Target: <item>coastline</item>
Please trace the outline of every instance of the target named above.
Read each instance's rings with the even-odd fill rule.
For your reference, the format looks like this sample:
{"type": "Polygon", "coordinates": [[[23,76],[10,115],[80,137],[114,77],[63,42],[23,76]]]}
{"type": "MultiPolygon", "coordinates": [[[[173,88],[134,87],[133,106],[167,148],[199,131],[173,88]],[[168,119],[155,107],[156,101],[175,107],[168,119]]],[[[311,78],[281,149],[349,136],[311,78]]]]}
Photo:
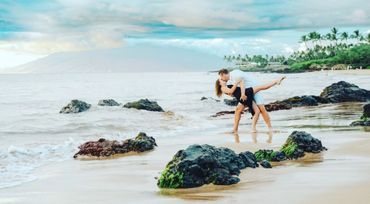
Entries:
{"type": "MultiPolygon", "coordinates": [[[[58,204],[83,202],[88,203],[116,203],[120,202],[131,203],[195,203],[209,201],[213,203],[223,203],[227,202],[242,203],[249,202],[270,203],[282,199],[286,203],[347,203],[351,201],[361,204],[369,201],[369,195],[365,193],[370,186],[370,140],[367,130],[349,127],[346,131],[340,131],[328,128],[309,128],[304,129],[321,140],[329,150],[320,155],[308,156],[301,160],[284,162],[271,169],[256,168],[256,169],[246,168],[240,175],[241,182],[231,186],[218,186],[210,185],[192,189],[172,190],[161,190],[157,187],[155,178],[177,151],[195,143],[229,147],[237,152],[244,151],[254,151],[261,148],[278,148],[290,133],[291,128],[281,128],[285,117],[273,113],[272,117],[277,118],[279,126],[282,131],[269,135],[261,128],[261,132],[253,135],[244,130],[238,136],[227,133],[226,126],[219,128],[222,130],[210,130],[199,133],[190,133],[174,138],[158,138],[156,143],[160,146],[152,151],[143,154],[125,156],[113,159],[99,160],[70,160],[43,167],[37,170],[37,180],[14,187],[6,188],[0,191],[0,204],[21,203],[36,204],[49,203],[58,204]],[[357,191],[348,191],[348,186],[354,186],[357,191]],[[338,196],[338,192],[344,193],[338,196]]],[[[243,124],[244,129],[250,125],[243,124]]]]}

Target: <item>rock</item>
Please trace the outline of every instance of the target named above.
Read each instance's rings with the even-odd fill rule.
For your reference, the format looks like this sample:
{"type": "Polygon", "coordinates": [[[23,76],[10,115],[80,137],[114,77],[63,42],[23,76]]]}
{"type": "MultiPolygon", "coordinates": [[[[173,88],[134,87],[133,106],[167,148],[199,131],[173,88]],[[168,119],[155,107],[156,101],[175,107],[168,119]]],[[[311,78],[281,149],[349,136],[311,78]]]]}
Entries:
{"type": "Polygon", "coordinates": [[[282,110],[288,110],[292,108],[292,106],[290,104],[278,101],[270,103],[266,105],[265,106],[265,107],[268,112],[282,110]]]}
{"type": "Polygon", "coordinates": [[[133,139],[128,139],[124,141],[120,142],[115,140],[112,141],[102,138],[97,141],[90,141],[83,144],[79,147],[80,150],[74,156],[75,159],[81,156],[100,157],[107,157],[112,156],[118,154],[122,154],[130,152],[142,152],[152,150],[156,146],[157,146],[154,138],[146,135],[146,134],[141,132],[133,139]]]}
{"type": "Polygon", "coordinates": [[[310,134],[303,131],[294,131],[288,138],[280,150],[282,152],[286,155],[287,158],[292,159],[296,159],[304,156],[305,152],[314,153],[319,153],[325,150],[327,150],[322,144],[320,140],[315,138],[310,134]]]}
{"type": "Polygon", "coordinates": [[[209,100],[211,100],[216,102],[220,102],[221,101],[212,97],[207,97],[203,96],[203,98],[202,96],[200,100],[202,101],[209,100]]]}
{"type": "Polygon", "coordinates": [[[340,82],[335,83],[325,88],[319,96],[327,100],[331,103],[350,102],[363,102],[370,101],[370,91],[363,89],[362,89],[355,85],[344,81],[340,81],[340,82]]]}
{"type": "Polygon", "coordinates": [[[151,111],[164,112],[164,110],[159,106],[157,102],[148,100],[149,99],[140,99],[139,101],[131,102],[125,104],[124,107],[127,108],[135,108],[135,109],[151,111]]]}
{"type": "Polygon", "coordinates": [[[262,160],[260,163],[261,166],[265,168],[272,168],[272,165],[266,160],[262,160]]]}
{"type": "Polygon", "coordinates": [[[350,124],[350,126],[370,126],[370,103],[369,103],[363,106],[363,114],[360,119],[360,120],[355,121],[350,124]]]}
{"type": "Polygon", "coordinates": [[[112,99],[102,99],[104,100],[100,100],[98,103],[99,106],[120,106],[121,104],[112,99]]]}
{"type": "Polygon", "coordinates": [[[224,103],[227,105],[232,106],[237,106],[238,102],[239,101],[235,98],[231,99],[224,99],[224,103]]]}
{"type": "Polygon", "coordinates": [[[249,167],[254,168],[258,166],[255,156],[249,152],[245,152],[238,154],[227,148],[219,148],[209,145],[190,145],[187,149],[178,151],[173,158],[167,165],[164,171],[162,172],[157,184],[161,188],[187,188],[198,187],[206,184],[225,185],[229,185],[237,183],[241,180],[235,176],[240,175],[240,170],[249,167]]]}
{"type": "Polygon", "coordinates": [[[90,109],[91,105],[83,101],[77,100],[72,100],[72,101],[60,110],[60,113],[66,114],[73,113],[79,113],[87,110],[90,109]]]}

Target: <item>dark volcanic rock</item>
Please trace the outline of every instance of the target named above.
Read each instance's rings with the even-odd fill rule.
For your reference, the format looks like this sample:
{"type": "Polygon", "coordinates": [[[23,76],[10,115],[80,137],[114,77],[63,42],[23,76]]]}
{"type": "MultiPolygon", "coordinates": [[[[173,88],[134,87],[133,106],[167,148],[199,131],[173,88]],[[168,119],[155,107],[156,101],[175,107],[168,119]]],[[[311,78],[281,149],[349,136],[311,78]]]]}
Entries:
{"type": "Polygon", "coordinates": [[[60,113],[68,114],[71,113],[77,113],[85,111],[89,109],[90,109],[91,105],[83,101],[77,100],[72,100],[72,101],[60,110],[60,113]]]}
{"type": "Polygon", "coordinates": [[[287,139],[283,146],[279,151],[269,150],[264,150],[264,149],[256,151],[254,154],[259,162],[266,160],[267,161],[278,162],[283,161],[289,159],[296,159],[304,156],[305,152],[314,153],[319,153],[327,149],[322,145],[321,141],[315,138],[310,134],[303,131],[294,131],[287,139]]]}
{"type": "Polygon", "coordinates": [[[265,105],[267,111],[287,110],[292,108],[293,107],[312,106],[316,106],[320,103],[326,102],[326,100],[321,98],[322,97],[314,96],[309,96],[305,95],[303,96],[297,96],[280,101],[276,101],[269,104],[265,105]]]}
{"type": "Polygon", "coordinates": [[[131,102],[125,104],[124,107],[127,108],[135,108],[135,109],[151,111],[164,112],[164,110],[159,106],[157,102],[148,100],[149,99],[140,99],[139,101],[131,102]]]}
{"type": "Polygon", "coordinates": [[[363,102],[370,101],[370,91],[363,89],[362,89],[355,85],[344,81],[340,81],[340,82],[335,83],[325,88],[320,95],[322,98],[327,99],[330,103],[351,102],[363,102]]]}
{"type": "MultiPolygon", "coordinates": [[[[280,101],[276,101],[265,105],[267,111],[287,110],[295,107],[316,106],[320,104],[334,103],[347,102],[363,102],[370,101],[370,91],[368,90],[362,89],[355,85],[344,81],[339,81],[341,82],[334,83],[323,90],[320,96],[308,95],[301,96],[297,96],[280,101]]],[[[233,111],[222,111],[211,116],[215,117],[227,114],[233,114],[233,111]]]]}
{"type": "Polygon", "coordinates": [[[224,103],[227,105],[232,106],[237,106],[238,104],[238,100],[235,98],[231,99],[224,99],[224,103]]]}
{"type": "Polygon", "coordinates": [[[355,121],[350,124],[350,126],[370,126],[370,103],[369,103],[363,106],[363,114],[360,119],[360,120],[355,121]]]}
{"type": "Polygon", "coordinates": [[[314,153],[319,153],[327,149],[324,147],[319,139],[315,138],[310,134],[303,131],[294,131],[288,138],[283,146],[280,150],[280,151],[285,153],[286,157],[290,159],[296,159],[300,157],[303,157],[305,152],[314,153]]]}
{"type": "Polygon", "coordinates": [[[90,141],[83,144],[79,147],[80,150],[74,155],[74,159],[80,156],[105,157],[108,157],[117,154],[122,154],[130,152],[142,152],[154,149],[155,146],[157,146],[154,138],[146,135],[145,133],[140,133],[133,139],[128,139],[124,141],[120,142],[115,140],[112,141],[102,138],[97,141],[90,141]]]}
{"type": "Polygon", "coordinates": [[[239,180],[236,176],[240,174],[240,170],[249,167],[254,168],[258,166],[255,156],[249,152],[245,152],[238,154],[227,148],[219,148],[209,145],[190,145],[187,149],[178,151],[173,158],[167,165],[165,169],[162,173],[158,181],[158,186],[161,188],[187,188],[198,187],[206,184],[225,185],[231,185],[239,182],[239,180]]]}
{"type": "Polygon", "coordinates": [[[102,99],[104,100],[100,100],[98,103],[99,106],[120,106],[121,104],[112,99],[102,99]]]}
{"type": "Polygon", "coordinates": [[[262,160],[260,163],[261,166],[265,168],[272,168],[272,165],[266,160],[262,160]]]}

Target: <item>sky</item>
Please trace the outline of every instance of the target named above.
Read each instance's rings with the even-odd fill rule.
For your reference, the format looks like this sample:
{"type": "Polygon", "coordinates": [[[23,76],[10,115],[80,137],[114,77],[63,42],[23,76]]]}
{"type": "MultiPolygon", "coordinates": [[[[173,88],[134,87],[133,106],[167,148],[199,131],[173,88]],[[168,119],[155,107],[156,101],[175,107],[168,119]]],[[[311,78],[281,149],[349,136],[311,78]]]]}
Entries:
{"type": "Polygon", "coordinates": [[[197,0],[0,0],[0,68],[19,65],[56,52],[69,52],[120,47],[140,43],[147,43],[183,47],[201,50],[219,55],[230,54],[288,54],[302,46],[298,42],[300,36],[311,31],[328,32],[332,26],[339,27],[339,31],[352,31],[359,28],[362,33],[370,32],[370,3],[366,0],[197,0]]]}

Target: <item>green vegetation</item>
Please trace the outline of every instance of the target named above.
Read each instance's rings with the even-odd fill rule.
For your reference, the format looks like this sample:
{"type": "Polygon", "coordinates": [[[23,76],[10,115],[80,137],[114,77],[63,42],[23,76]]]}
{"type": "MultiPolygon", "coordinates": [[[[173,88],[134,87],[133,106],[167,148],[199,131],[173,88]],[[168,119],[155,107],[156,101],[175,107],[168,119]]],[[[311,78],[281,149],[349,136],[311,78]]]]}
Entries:
{"type": "Polygon", "coordinates": [[[157,185],[161,188],[171,188],[175,189],[181,187],[183,183],[183,174],[179,172],[174,173],[173,170],[179,161],[175,159],[167,165],[164,171],[162,172],[157,185]]]}
{"type": "Polygon", "coordinates": [[[286,71],[295,72],[300,72],[310,70],[314,70],[329,69],[336,65],[340,64],[343,66],[338,66],[339,69],[346,69],[347,67],[358,68],[360,67],[370,69],[370,32],[366,36],[361,34],[359,30],[356,30],[351,34],[347,32],[339,32],[337,28],[332,28],[330,32],[326,34],[321,34],[315,31],[314,31],[302,36],[299,42],[304,44],[305,49],[300,51],[296,51],[287,57],[283,56],[254,55],[250,57],[249,55],[224,56],[224,59],[235,64],[238,68],[254,70],[257,68],[281,67],[285,67],[286,71]]]}
{"type": "Polygon", "coordinates": [[[288,138],[288,139],[281,149],[280,150],[285,153],[285,154],[288,158],[292,158],[292,157],[294,153],[298,148],[298,145],[290,138],[288,138]]]}
{"type": "Polygon", "coordinates": [[[260,161],[265,160],[269,161],[274,160],[272,159],[276,157],[277,152],[275,152],[272,150],[259,150],[254,153],[254,154],[256,157],[257,161],[260,161]]]}

